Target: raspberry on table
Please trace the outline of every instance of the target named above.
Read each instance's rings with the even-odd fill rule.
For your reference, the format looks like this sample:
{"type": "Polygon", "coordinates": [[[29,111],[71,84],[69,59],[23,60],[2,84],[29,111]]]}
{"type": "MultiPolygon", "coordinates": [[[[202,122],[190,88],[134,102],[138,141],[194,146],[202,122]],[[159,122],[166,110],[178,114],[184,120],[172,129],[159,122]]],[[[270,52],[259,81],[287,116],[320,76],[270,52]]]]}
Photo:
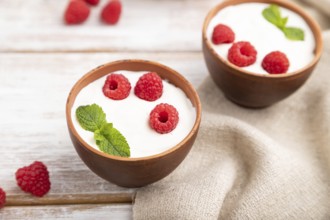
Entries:
{"type": "Polygon", "coordinates": [[[235,34],[232,29],[228,26],[223,24],[219,24],[214,28],[212,36],[212,42],[217,45],[219,44],[226,43],[230,43],[234,42],[235,38],[235,34]]]}
{"type": "Polygon", "coordinates": [[[51,184],[49,178],[49,173],[46,166],[41,162],[37,161],[35,161],[35,162],[28,166],[23,167],[18,169],[15,174],[17,183],[20,188],[24,191],[30,193],[35,196],[40,197],[44,196],[50,189],[51,184]]]}
{"type": "Polygon", "coordinates": [[[3,206],[4,208],[4,206],[6,202],[6,195],[5,191],[1,188],[0,189],[0,210],[3,206]]]}
{"type": "Polygon", "coordinates": [[[79,24],[84,22],[89,17],[90,11],[90,10],[86,2],[81,0],[71,0],[68,5],[64,14],[64,19],[66,23],[70,25],[73,24],[79,24]]]}
{"type": "Polygon", "coordinates": [[[163,85],[161,77],[156,73],[154,72],[149,72],[140,77],[135,86],[134,91],[135,95],[144,100],[149,101],[154,101],[161,97],[163,92],[163,85]]]}
{"type": "Polygon", "coordinates": [[[124,75],[112,73],[113,74],[108,75],[104,85],[103,87],[103,91],[104,95],[111,99],[116,100],[122,100],[126,98],[129,94],[131,89],[131,85],[129,81],[124,75]]]}
{"type": "Polygon", "coordinates": [[[270,53],[265,56],[262,62],[262,66],[264,70],[271,74],[280,74],[285,73],[287,72],[290,65],[289,61],[286,55],[283,53],[279,51],[275,51],[270,53]]]}
{"type": "Polygon", "coordinates": [[[85,0],[88,4],[93,5],[98,5],[99,1],[100,0],[85,0]]]}
{"type": "Polygon", "coordinates": [[[257,52],[254,47],[250,43],[245,41],[240,41],[242,42],[237,42],[232,45],[228,52],[228,60],[235,65],[239,67],[245,67],[253,64],[254,63],[255,63],[257,55],[257,52]]]}
{"type": "Polygon", "coordinates": [[[114,25],[115,24],[118,22],[121,14],[122,9],[122,5],[120,1],[118,0],[110,0],[104,7],[102,10],[101,14],[101,18],[105,23],[114,25]]]}
{"type": "Polygon", "coordinates": [[[161,134],[169,133],[175,129],[178,123],[179,119],[179,114],[175,107],[169,104],[164,103],[160,103],[162,104],[159,104],[151,111],[149,119],[149,123],[151,127],[152,128],[157,132],[161,134]]]}

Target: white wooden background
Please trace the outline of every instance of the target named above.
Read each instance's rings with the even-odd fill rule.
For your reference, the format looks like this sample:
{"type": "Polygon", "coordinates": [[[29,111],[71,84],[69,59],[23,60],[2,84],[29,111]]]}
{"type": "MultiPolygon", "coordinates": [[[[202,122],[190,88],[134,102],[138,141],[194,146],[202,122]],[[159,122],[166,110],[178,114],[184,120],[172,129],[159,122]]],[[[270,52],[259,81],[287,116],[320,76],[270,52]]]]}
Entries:
{"type": "MultiPolygon", "coordinates": [[[[201,31],[203,20],[210,8],[221,0],[123,0],[123,15],[117,26],[106,26],[99,21],[99,12],[106,0],[101,0],[102,4],[93,9],[89,19],[85,24],[77,26],[65,26],[62,19],[64,8],[69,0],[0,0],[0,158],[0,185],[7,193],[7,206],[0,210],[0,219],[132,219],[131,204],[137,189],[128,189],[119,187],[105,181],[94,174],[86,167],[77,155],[71,143],[67,130],[64,111],[67,96],[75,81],[91,69],[103,63],[120,59],[134,58],[158,61],[175,69],[185,76],[196,88],[208,74],[201,54],[201,31]],[[18,168],[31,163],[36,160],[43,161],[49,168],[52,185],[51,191],[44,198],[36,198],[22,192],[16,185],[14,174],[18,168]]],[[[313,16],[321,16],[311,9],[313,16]]]]}

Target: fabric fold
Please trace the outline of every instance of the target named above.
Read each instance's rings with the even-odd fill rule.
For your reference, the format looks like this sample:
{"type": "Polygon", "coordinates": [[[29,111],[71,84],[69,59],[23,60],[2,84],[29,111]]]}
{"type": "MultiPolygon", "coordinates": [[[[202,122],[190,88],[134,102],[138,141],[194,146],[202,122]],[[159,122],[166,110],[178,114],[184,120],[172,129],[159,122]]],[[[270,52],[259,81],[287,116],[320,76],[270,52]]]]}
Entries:
{"type": "Polygon", "coordinates": [[[329,16],[330,16],[330,0],[302,0],[304,2],[310,5],[315,7],[316,8],[329,16]]]}

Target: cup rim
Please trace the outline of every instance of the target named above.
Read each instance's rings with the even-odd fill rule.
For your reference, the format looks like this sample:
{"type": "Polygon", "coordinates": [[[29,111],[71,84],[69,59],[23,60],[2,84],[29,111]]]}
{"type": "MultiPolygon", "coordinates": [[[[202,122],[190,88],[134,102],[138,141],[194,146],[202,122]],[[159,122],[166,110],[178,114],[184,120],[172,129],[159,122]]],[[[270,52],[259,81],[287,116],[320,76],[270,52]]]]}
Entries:
{"type": "MultiPolygon", "coordinates": [[[[184,77],[176,71],[164,65],[157,62],[147,60],[137,59],[126,59],[106,63],[89,71],[78,80],[71,89],[67,99],[66,106],[66,119],[68,127],[73,136],[80,142],[82,146],[93,153],[106,158],[118,161],[134,162],[143,161],[161,158],[170,154],[182,147],[198,132],[199,127],[201,120],[201,103],[197,92],[191,83],[184,77]],[[196,116],[194,124],[188,135],[185,136],[183,140],[178,143],[170,148],[160,153],[148,156],[132,158],[130,156],[129,158],[111,155],[98,150],[91,146],[83,140],[76,130],[73,124],[72,119],[71,112],[72,106],[75,100],[81,89],[98,79],[106,75],[104,74],[91,81],[86,85],[79,89],[79,86],[88,78],[102,69],[115,65],[125,63],[131,63],[131,62],[135,63],[152,65],[153,66],[157,66],[170,72],[176,76],[182,82],[187,85],[188,89],[192,92],[193,98],[196,102],[194,106],[196,110],[196,116]],[[73,98],[73,94],[75,90],[79,90],[75,96],[73,98]],[[72,103],[70,108],[69,103],[72,103]]],[[[147,67],[145,71],[149,71],[147,67]]]]}
{"type": "Polygon", "coordinates": [[[297,77],[308,69],[312,68],[319,60],[321,56],[323,49],[323,44],[322,33],[321,29],[319,25],[305,10],[295,3],[281,0],[227,0],[216,5],[210,10],[204,20],[202,31],[202,39],[205,44],[207,48],[212,54],[214,56],[227,67],[232,71],[228,72],[235,73],[241,75],[248,76],[252,76],[260,78],[288,78],[297,77]],[[313,60],[303,67],[295,71],[282,74],[258,74],[241,68],[229,62],[218,54],[213,48],[207,36],[207,28],[212,18],[222,9],[229,6],[241,4],[243,3],[263,3],[270,4],[274,3],[278,5],[294,12],[301,16],[309,26],[313,33],[315,41],[314,56],[313,60]]]}

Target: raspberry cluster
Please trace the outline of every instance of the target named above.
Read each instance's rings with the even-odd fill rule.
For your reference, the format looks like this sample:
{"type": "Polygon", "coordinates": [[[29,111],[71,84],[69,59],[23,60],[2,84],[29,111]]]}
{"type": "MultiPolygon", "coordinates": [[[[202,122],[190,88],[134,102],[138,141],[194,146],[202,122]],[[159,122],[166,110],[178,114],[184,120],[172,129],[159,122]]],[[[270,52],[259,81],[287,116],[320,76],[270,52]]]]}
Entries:
{"type": "MultiPolygon", "coordinates": [[[[175,129],[178,123],[179,119],[179,115],[175,107],[166,103],[161,103],[156,106],[150,113],[149,118],[149,123],[151,127],[157,132],[161,134],[168,133],[175,129]]],[[[158,100],[162,96],[163,92],[163,83],[161,77],[155,72],[146,73],[139,78],[134,88],[134,94],[139,98],[143,100],[151,102],[158,100]]],[[[129,81],[125,76],[121,74],[111,73],[107,77],[103,87],[103,92],[105,96],[111,99],[116,100],[122,100],[128,97],[131,89],[131,85],[129,81]]]]}
{"type": "MultiPolygon", "coordinates": [[[[66,23],[66,24],[71,25],[76,24],[80,24],[86,21],[88,18],[90,14],[90,9],[89,5],[95,6],[99,4],[99,0],[70,0],[65,11],[64,15],[64,19],[66,23]]],[[[119,20],[121,13],[122,9],[122,5],[120,1],[121,0],[109,0],[108,2],[103,8],[100,15],[101,19],[104,23],[113,25],[117,23],[119,20]]]]}
{"type": "MultiPolygon", "coordinates": [[[[212,42],[217,45],[222,44],[229,43],[234,43],[233,44],[228,51],[228,60],[233,64],[239,67],[244,67],[249,66],[255,63],[257,59],[257,51],[251,43],[246,41],[233,42],[235,41],[235,34],[233,30],[229,26],[222,24],[218,24],[214,29],[212,35],[212,42]]],[[[287,73],[290,63],[287,57],[283,52],[277,51],[273,51],[265,56],[262,62],[262,66],[264,70],[271,74],[276,74],[287,73]]]]}

